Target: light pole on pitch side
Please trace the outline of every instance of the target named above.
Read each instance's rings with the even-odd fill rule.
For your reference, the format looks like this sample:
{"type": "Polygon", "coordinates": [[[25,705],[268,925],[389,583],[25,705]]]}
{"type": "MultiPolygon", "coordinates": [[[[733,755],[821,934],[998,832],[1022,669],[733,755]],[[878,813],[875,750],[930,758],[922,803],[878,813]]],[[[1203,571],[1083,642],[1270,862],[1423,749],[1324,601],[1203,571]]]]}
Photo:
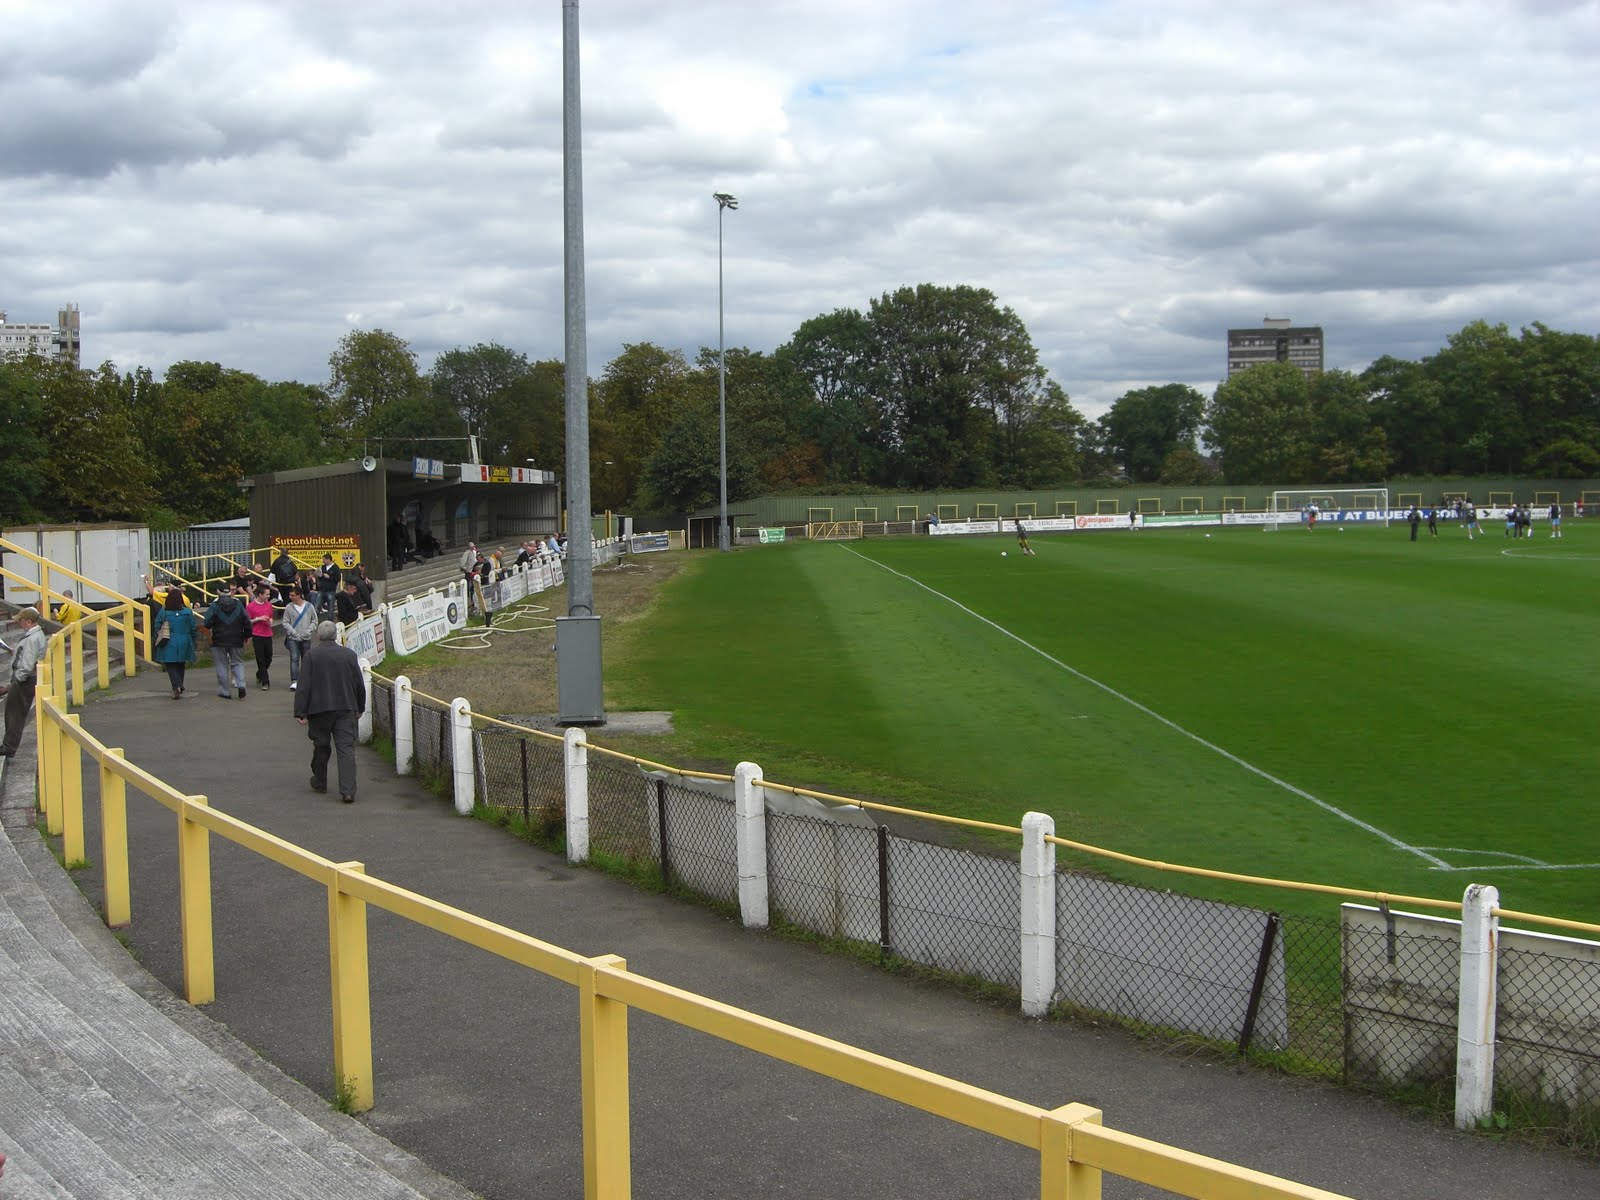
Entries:
{"type": "Polygon", "coordinates": [[[726,404],[723,284],[723,213],[729,209],[737,209],[738,201],[733,195],[723,192],[713,193],[718,206],[718,293],[719,315],[719,469],[720,505],[718,535],[718,549],[726,553],[730,548],[730,536],[727,491],[726,404]]]}

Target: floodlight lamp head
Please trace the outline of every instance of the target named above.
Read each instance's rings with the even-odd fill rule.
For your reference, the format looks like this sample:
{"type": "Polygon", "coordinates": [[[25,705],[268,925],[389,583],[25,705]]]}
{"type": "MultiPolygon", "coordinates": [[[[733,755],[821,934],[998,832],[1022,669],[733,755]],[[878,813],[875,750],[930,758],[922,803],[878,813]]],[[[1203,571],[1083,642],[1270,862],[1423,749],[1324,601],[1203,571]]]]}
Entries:
{"type": "Polygon", "coordinates": [[[738,209],[738,203],[736,197],[728,193],[719,192],[714,194],[714,198],[721,209],[738,209]]]}

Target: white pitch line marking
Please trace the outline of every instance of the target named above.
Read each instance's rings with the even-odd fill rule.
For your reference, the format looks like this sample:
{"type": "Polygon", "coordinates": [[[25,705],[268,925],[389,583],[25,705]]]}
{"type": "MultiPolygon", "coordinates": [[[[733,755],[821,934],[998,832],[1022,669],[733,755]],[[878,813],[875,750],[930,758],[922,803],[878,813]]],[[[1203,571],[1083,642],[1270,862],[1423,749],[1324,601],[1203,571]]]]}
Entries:
{"type": "Polygon", "coordinates": [[[842,545],[843,549],[861,559],[911,583],[955,607],[1084,682],[1093,686],[1249,772],[1299,797],[1403,851],[1421,858],[1440,870],[1451,870],[1449,864],[1424,850],[1408,844],[1388,833],[1241,758],[1108,685],[1063,662],[990,619],[915,578],[842,545]]]}

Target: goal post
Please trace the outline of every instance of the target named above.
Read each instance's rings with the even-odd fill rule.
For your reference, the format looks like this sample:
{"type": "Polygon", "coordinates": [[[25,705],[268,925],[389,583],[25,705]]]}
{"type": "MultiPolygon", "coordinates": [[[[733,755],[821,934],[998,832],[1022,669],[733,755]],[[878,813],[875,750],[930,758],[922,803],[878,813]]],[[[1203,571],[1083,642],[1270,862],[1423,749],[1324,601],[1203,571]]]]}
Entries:
{"type": "Polygon", "coordinates": [[[1300,523],[1314,506],[1321,517],[1336,521],[1342,519],[1341,514],[1355,513],[1363,514],[1356,519],[1387,526],[1390,522],[1390,501],[1388,489],[1382,485],[1352,488],[1281,489],[1273,491],[1269,498],[1268,509],[1273,515],[1282,514],[1282,519],[1270,521],[1264,528],[1275,531],[1285,520],[1300,523]]]}

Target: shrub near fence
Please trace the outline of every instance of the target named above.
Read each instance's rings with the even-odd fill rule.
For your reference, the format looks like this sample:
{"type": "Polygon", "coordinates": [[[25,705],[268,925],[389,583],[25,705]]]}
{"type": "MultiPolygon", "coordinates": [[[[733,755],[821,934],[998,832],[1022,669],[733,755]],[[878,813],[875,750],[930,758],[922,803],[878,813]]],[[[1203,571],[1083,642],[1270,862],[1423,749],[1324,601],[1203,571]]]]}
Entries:
{"type": "MultiPolygon", "coordinates": [[[[826,937],[875,946],[881,954],[1020,992],[1023,1011],[1083,1013],[1228,1044],[1290,1066],[1356,1082],[1456,1087],[1458,1125],[1480,1120],[1495,1106],[1493,1040],[1456,1053],[1466,1023],[1488,1018],[1459,998],[1471,959],[1458,921],[1400,915],[1390,903],[1458,911],[1461,902],[1394,896],[1181,868],[1101,851],[1054,836],[1050,818],[1033,813],[1021,829],[921,814],[770,783],[749,763],[734,776],[679,771],[588,743],[579,730],[564,738],[469,714],[437,698],[412,696],[416,762],[457,779],[457,808],[479,803],[566,830],[568,858],[579,862],[592,855],[654,872],[663,883],[739,909],[750,927],[780,922],[826,937]],[[1364,924],[1359,906],[1346,905],[1341,920],[1308,918],[1120,883],[1054,865],[1057,845],[1143,866],[1379,902],[1380,929],[1364,924]],[[876,810],[1023,836],[1020,857],[1004,857],[894,833],[870,815],[876,810]],[[451,749],[453,721],[472,747],[473,775],[464,793],[451,749]]],[[[1537,979],[1503,1015],[1503,1085],[1526,1093],[1576,1131],[1588,1129],[1600,1111],[1600,1041],[1593,1033],[1600,1008],[1600,943],[1528,934],[1545,940],[1494,962],[1501,977],[1537,979]]],[[[409,685],[373,678],[374,687],[393,696],[396,711],[378,720],[395,725],[409,685]]]]}

